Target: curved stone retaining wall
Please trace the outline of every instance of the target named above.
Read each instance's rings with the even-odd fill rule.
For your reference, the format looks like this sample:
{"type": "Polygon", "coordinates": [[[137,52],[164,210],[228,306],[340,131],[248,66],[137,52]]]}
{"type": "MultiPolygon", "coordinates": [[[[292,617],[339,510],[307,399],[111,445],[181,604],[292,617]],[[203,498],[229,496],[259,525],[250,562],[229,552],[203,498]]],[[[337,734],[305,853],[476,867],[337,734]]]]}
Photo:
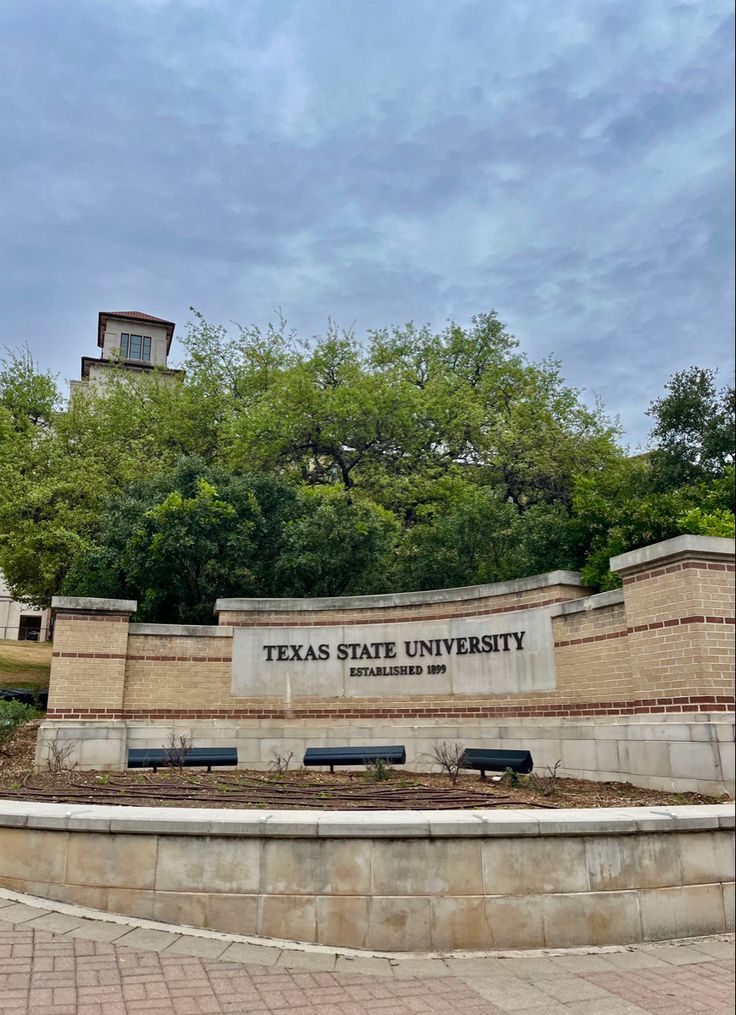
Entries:
{"type": "Polygon", "coordinates": [[[223,931],[386,951],[443,951],[455,949],[504,949],[616,944],[716,933],[734,929],[734,809],[732,805],[587,810],[435,812],[316,812],[104,807],[6,802],[0,802],[0,884],[19,891],[114,912],[223,931]]]}

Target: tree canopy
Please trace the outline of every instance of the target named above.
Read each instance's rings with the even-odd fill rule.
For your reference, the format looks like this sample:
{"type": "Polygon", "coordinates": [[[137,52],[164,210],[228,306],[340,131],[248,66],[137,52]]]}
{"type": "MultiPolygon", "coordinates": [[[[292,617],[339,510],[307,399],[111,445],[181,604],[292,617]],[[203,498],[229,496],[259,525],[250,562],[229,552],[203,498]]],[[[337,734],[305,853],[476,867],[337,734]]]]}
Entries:
{"type": "Polygon", "coordinates": [[[252,327],[229,333],[196,315],[185,339],[185,379],[177,384],[155,372],[144,379],[113,368],[109,385],[92,397],[81,393],[65,405],[54,378],[34,364],[27,350],[7,356],[0,369],[0,565],[14,594],[42,607],[57,593],[135,597],[141,619],[207,623],[218,595],[310,596],[409,590],[501,580],[561,568],[581,568],[592,588],[608,588],[618,580],[608,572],[608,556],[685,530],[721,534],[733,530],[733,388],[717,390],[715,371],[696,368],[676,374],[649,409],[654,421],[652,450],[631,459],[620,445],[617,427],[599,404],[587,405],[578,391],[565,384],[557,361],[530,362],[493,311],[437,331],[411,324],[370,333],[364,342],[330,324],[324,336],[304,343],[281,322],[264,330],[252,327]]]}

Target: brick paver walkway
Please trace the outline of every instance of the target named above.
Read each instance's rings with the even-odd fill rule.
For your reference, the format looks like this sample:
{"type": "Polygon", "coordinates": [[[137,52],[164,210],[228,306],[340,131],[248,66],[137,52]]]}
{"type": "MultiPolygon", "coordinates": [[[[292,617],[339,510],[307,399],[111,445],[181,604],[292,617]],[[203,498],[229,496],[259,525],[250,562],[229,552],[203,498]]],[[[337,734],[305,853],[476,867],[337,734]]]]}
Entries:
{"type": "Polygon", "coordinates": [[[474,1015],[655,1015],[732,1015],[734,994],[733,940],[724,938],[703,940],[689,944],[642,947],[627,951],[559,954],[537,957],[399,960],[348,958],[324,952],[292,951],[71,917],[0,899],[0,1013],[43,1015],[198,1015],[202,1013],[246,1013],[252,1015],[421,1015],[427,1013],[474,1015]]]}

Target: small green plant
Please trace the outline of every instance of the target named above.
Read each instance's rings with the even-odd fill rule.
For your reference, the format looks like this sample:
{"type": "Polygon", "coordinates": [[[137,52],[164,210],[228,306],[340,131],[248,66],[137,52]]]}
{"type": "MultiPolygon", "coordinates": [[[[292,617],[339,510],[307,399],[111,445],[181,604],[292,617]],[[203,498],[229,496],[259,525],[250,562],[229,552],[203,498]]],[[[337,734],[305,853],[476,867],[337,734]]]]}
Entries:
{"type": "Polygon", "coordinates": [[[15,700],[0,700],[0,750],[3,750],[13,737],[20,726],[37,717],[37,712],[32,706],[15,700]]]}
{"type": "Polygon", "coordinates": [[[105,785],[109,784],[110,778],[108,774],[102,774],[97,777],[97,780],[100,784],[105,785]]]}
{"type": "Polygon", "coordinates": [[[365,762],[366,770],[370,778],[376,781],[386,781],[390,779],[393,769],[391,763],[382,758],[377,758],[374,760],[365,762]]]}
{"type": "Polygon", "coordinates": [[[507,767],[505,770],[505,776],[507,780],[512,788],[518,788],[520,784],[519,774],[512,767],[507,767]]]}

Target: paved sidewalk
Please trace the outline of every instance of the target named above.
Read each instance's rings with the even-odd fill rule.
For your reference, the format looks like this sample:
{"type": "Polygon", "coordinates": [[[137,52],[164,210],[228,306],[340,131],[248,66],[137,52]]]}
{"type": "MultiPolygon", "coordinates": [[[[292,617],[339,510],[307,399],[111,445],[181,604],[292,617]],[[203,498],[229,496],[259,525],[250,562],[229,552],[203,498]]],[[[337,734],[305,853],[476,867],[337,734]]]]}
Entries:
{"type": "Polygon", "coordinates": [[[145,921],[127,920],[0,891],[0,1013],[43,1015],[198,1015],[202,1013],[243,1013],[249,1015],[417,1015],[428,1013],[472,1015],[702,1015],[732,1015],[734,992],[733,936],[699,939],[685,943],[617,949],[538,953],[515,956],[400,958],[350,956],[319,948],[292,949],[221,935],[157,926],[145,921]]]}

